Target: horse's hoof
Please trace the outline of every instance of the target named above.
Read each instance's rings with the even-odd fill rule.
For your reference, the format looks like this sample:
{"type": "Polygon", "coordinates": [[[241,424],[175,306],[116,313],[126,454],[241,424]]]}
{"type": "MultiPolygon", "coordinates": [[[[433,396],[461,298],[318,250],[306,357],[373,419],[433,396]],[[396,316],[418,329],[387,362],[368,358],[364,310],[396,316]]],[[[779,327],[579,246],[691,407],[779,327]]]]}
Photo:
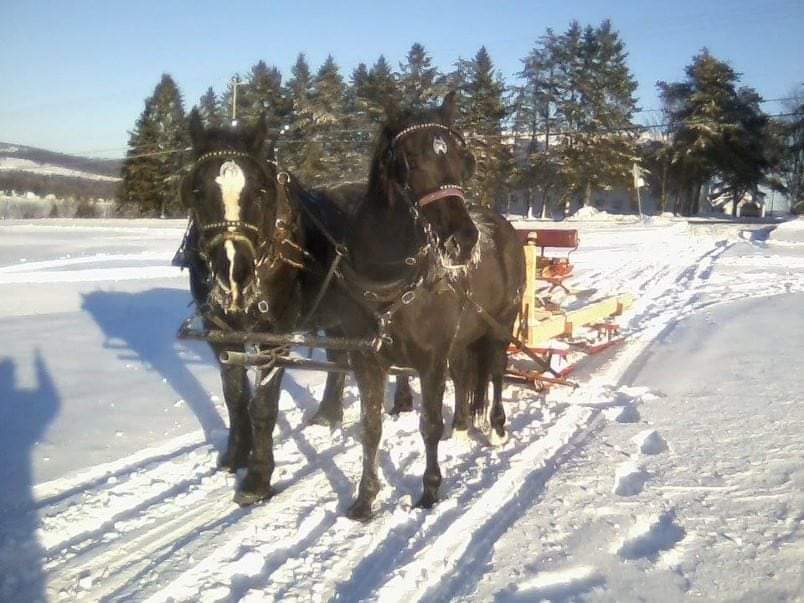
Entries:
{"type": "Polygon", "coordinates": [[[489,435],[489,442],[492,446],[497,447],[504,445],[508,441],[509,437],[508,431],[503,427],[499,428],[493,427],[489,435]]]}
{"type": "Polygon", "coordinates": [[[233,500],[241,506],[249,506],[268,499],[273,495],[269,479],[252,471],[248,472],[235,493],[233,500]]]}
{"type": "Polygon", "coordinates": [[[333,415],[322,412],[319,410],[313,415],[309,421],[309,425],[316,425],[334,428],[340,425],[343,419],[343,415],[333,415]]]}
{"type": "Polygon", "coordinates": [[[432,495],[423,494],[421,498],[418,500],[414,506],[415,508],[430,509],[437,503],[437,497],[432,495]]]}
{"type": "Polygon", "coordinates": [[[358,499],[352,504],[346,512],[346,517],[352,520],[362,522],[367,522],[372,518],[371,507],[371,503],[366,503],[358,499]]]}
{"type": "Polygon", "coordinates": [[[392,408],[388,411],[391,416],[397,416],[403,413],[412,412],[413,408],[412,402],[399,404],[395,402],[392,408]]]}
{"type": "Polygon", "coordinates": [[[239,490],[235,492],[233,499],[235,503],[242,507],[250,506],[267,500],[271,498],[272,492],[269,487],[266,491],[251,491],[239,490]]]}
{"type": "Polygon", "coordinates": [[[453,427],[452,434],[452,440],[462,443],[467,443],[471,441],[468,430],[465,426],[464,428],[453,427]]]}
{"type": "Polygon", "coordinates": [[[395,399],[392,407],[389,411],[390,415],[396,416],[400,414],[413,411],[413,402],[412,397],[402,396],[395,399]]]}

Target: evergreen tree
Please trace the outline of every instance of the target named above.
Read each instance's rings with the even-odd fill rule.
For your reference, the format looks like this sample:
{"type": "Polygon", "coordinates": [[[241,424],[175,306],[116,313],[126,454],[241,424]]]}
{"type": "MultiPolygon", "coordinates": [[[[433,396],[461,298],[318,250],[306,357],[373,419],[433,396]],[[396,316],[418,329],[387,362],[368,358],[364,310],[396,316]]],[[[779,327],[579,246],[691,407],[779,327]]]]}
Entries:
{"type": "Polygon", "coordinates": [[[562,60],[563,81],[559,108],[567,127],[563,161],[565,173],[574,190],[582,196],[584,205],[590,204],[592,191],[627,183],[636,159],[636,130],[633,126],[632,117],[637,105],[633,95],[637,86],[626,62],[627,54],[617,32],[612,29],[610,21],[606,20],[596,28],[589,26],[582,30],[576,21],[562,37],[559,55],[562,60]]]}
{"type": "MultiPolygon", "coordinates": [[[[562,87],[559,51],[559,38],[549,28],[526,58],[522,60],[523,69],[518,75],[524,83],[515,90],[513,134],[526,138],[521,151],[525,158],[515,168],[516,181],[528,190],[528,202],[532,210],[533,192],[539,197],[542,218],[546,216],[552,200],[568,188],[564,179],[558,135],[563,125],[562,116],[558,109],[562,87]]],[[[515,144],[514,153],[520,153],[519,145],[515,144]]]]}
{"type": "Polygon", "coordinates": [[[362,86],[361,95],[367,102],[367,109],[370,120],[375,124],[381,123],[385,120],[386,109],[391,106],[399,106],[399,92],[395,78],[387,61],[384,56],[381,55],[369,71],[368,76],[362,86]]]}
{"type": "Polygon", "coordinates": [[[507,108],[503,97],[504,85],[500,74],[495,72],[493,63],[485,47],[481,47],[471,61],[459,62],[458,69],[452,78],[456,83],[463,81],[464,102],[463,100],[464,114],[460,124],[468,134],[467,141],[476,161],[475,173],[469,184],[469,191],[480,204],[492,206],[500,203],[507,190],[507,182],[512,166],[510,148],[503,138],[503,121],[507,115],[507,108]]]}
{"type": "Polygon", "coordinates": [[[425,107],[437,98],[446,94],[447,90],[444,79],[439,73],[437,68],[431,65],[431,59],[421,44],[414,43],[408,53],[406,62],[399,64],[400,71],[399,82],[400,93],[403,106],[412,108],[417,110],[425,107]]]}
{"type": "Polygon", "coordinates": [[[238,119],[242,119],[250,123],[255,123],[264,113],[268,130],[268,138],[276,138],[289,113],[288,102],[282,91],[282,77],[280,71],[274,66],[269,66],[261,60],[252,67],[247,80],[238,91],[238,119]]]}
{"type": "Polygon", "coordinates": [[[658,84],[665,111],[673,126],[672,159],[681,177],[686,194],[682,212],[687,215],[698,213],[700,193],[704,183],[719,176],[733,191],[735,203],[742,192],[756,187],[769,165],[763,149],[767,148],[766,118],[759,109],[759,96],[750,89],[736,90],[739,76],[732,68],[703,49],[686,69],[686,81],[673,83],[659,82],[658,84]]]}
{"type": "Polygon", "coordinates": [[[365,63],[360,63],[352,72],[350,85],[347,89],[346,111],[350,122],[350,131],[347,135],[353,153],[357,155],[366,155],[367,150],[371,143],[376,129],[376,124],[372,119],[369,108],[370,100],[370,73],[365,63]]]}
{"type": "Polygon", "coordinates": [[[583,28],[574,20],[565,33],[559,36],[549,29],[523,61],[522,84],[516,91],[514,128],[517,133],[526,135],[525,155],[527,159],[517,172],[518,179],[528,187],[541,193],[543,213],[551,202],[568,203],[571,193],[580,196],[585,204],[591,203],[592,191],[627,183],[637,156],[632,118],[636,105],[633,95],[636,83],[628,68],[623,43],[609,21],[604,21],[596,28],[589,26],[583,28]]]}
{"type": "Polygon", "coordinates": [[[288,150],[292,157],[290,164],[305,182],[315,185],[328,184],[365,176],[364,155],[356,152],[350,136],[353,121],[346,113],[347,99],[346,88],[334,58],[330,55],[318,71],[315,77],[311,79],[305,59],[301,54],[293,70],[294,79],[288,85],[293,104],[288,150]]]}
{"type": "Polygon", "coordinates": [[[314,122],[312,110],[312,102],[313,78],[308,64],[304,55],[300,53],[291,71],[292,75],[285,88],[285,97],[289,105],[288,127],[278,144],[278,159],[282,165],[287,167],[306,182],[316,170],[319,163],[321,150],[319,145],[314,146],[306,143],[312,135],[314,122]]]}
{"type": "Polygon", "coordinates": [[[216,95],[212,87],[209,87],[205,94],[200,98],[198,106],[200,116],[205,127],[222,127],[224,123],[224,118],[216,95]]]}
{"type": "Polygon", "coordinates": [[[128,153],[123,165],[120,198],[121,209],[126,213],[145,216],[176,216],[184,214],[178,199],[178,184],[185,154],[181,152],[188,146],[189,142],[181,94],[172,77],[165,73],[155,88],[153,95],[145,100],[145,107],[130,137],[128,153]]]}

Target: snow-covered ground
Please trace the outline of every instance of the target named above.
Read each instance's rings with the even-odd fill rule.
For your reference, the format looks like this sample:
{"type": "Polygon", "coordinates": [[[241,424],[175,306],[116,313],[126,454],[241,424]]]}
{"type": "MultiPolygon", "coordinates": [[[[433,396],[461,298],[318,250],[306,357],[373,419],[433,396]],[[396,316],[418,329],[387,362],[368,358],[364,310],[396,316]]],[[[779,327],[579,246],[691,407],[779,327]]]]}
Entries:
{"type": "Polygon", "coordinates": [[[423,457],[417,414],[385,419],[380,466],[384,482],[375,519],[365,526],[341,517],[353,496],[360,470],[359,403],[354,385],[348,386],[343,429],[304,426],[324,386],[321,375],[291,372],[286,378],[276,442],[278,496],[254,509],[240,509],[231,500],[236,478],[215,470],[215,455],[226,437],[219,379],[211,354],[203,345],[175,342],[174,331],[188,310],[187,277],[167,264],[183,232],[183,223],[159,221],[89,221],[5,222],[0,225],[0,435],[0,600],[298,601],[591,600],[595,601],[794,600],[802,595],[804,456],[801,441],[804,384],[797,366],[804,350],[804,221],[768,226],[697,224],[661,219],[645,223],[573,222],[582,234],[574,286],[604,294],[631,291],[638,300],[621,320],[628,342],[580,368],[577,390],[556,388],[545,396],[519,386],[505,387],[511,437],[501,448],[446,439],[440,448],[443,500],[429,512],[409,508],[420,491],[423,457]]]}

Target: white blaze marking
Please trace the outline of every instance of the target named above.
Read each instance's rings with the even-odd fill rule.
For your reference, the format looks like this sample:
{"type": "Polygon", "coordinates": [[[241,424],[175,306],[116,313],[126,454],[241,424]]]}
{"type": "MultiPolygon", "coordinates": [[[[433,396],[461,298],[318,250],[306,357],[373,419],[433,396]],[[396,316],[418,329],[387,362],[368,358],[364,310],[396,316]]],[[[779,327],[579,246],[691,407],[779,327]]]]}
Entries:
{"type": "Polygon", "coordinates": [[[234,277],[234,271],[236,251],[233,241],[227,240],[224,244],[229,265],[229,284],[231,288],[232,304],[236,304],[239,297],[239,289],[234,277]]]}
{"type": "Polygon", "coordinates": [[[448,146],[446,140],[440,136],[436,136],[433,140],[433,149],[435,154],[438,155],[442,154],[446,154],[448,150],[448,146]]]}
{"type": "Polygon", "coordinates": [[[224,207],[224,219],[228,221],[240,221],[240,197],[245,185],[245,176],[242,170],[236,162],[230,160],[225,162],[221,165],[219,175],[215,180],[221,190],[224,207]]]}

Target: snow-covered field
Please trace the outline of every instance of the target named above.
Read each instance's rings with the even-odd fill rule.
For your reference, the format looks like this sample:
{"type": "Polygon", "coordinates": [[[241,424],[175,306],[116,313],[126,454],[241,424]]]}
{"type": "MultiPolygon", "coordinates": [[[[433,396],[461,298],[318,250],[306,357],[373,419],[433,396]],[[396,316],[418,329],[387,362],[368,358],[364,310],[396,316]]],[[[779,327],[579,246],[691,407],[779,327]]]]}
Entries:
{"type": "Polygon", "coordinates": [[[297,601],[538,601],[795,600],[802,595],[804,497],[803,380],[799,365],[804,352],[804,220],[772,227],[659,220],[644,223],[572,222],[582,232],[574,286],[604,294],[631,291],[638,300],[621,320],[628,342],[580,368],[577,390],[555,388],[545,396],[511,385],[504,393],[512,438],[500,448],[446,439],[440,448],[443,500],[429,512],[410,508],[421,487],[423,456],[417,414],[385,419],[380,465],[384,483],[374,521],[363,526],[341,516],[354,495],[360,469],[359,400],[350,382],[343,429],[304,426],[324,386],[321,375],[291,372],[286,378],[276,441],[278,495],[264,505],[242,510],[231,501],[236,477],[215,470],[215,454],[226,438],[217,367],[205,345],[175,342],[175,329],[189,310],[186,276],[167,264],[183,232],[183,223],[159,221],[5,221],[0,226],[0,481],[0,600],[297,601]]]}

